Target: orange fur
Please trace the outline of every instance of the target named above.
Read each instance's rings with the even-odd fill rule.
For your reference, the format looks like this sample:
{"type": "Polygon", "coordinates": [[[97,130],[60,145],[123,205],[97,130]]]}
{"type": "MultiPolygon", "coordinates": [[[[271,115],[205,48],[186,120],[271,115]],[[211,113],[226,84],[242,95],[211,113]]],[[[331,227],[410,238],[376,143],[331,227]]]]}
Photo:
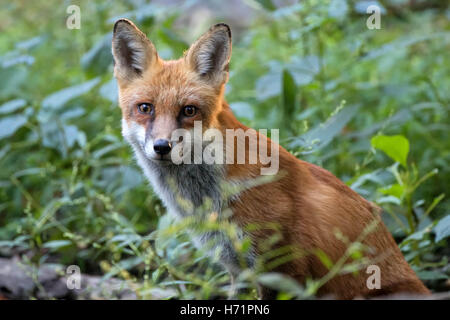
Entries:
{"type": "MultiPolygon", "coordinates": [[[[381,270],[381,289],[368,289],[366,285],[367,274],[362,269],[356,276],[349,274],[335,277],[323,285],[319,291],[320,295],[331,294],[343,299],[348,299],[356,297],[406,292],[428,294],[428,290],[417,277],[404,258],[394,239],[381,220],[379,208],[360,196],[332,174],[324,169],[309,163],[297,159],[280,146],[280,170],[283,176],[280,180],[259,186],[246,191],[240,196],[240,200],[232,205],[235,220],[241,225],[276,222],[282,227],[283,239],[282,244],[293,244],[311,254],[316,249],[321,249],[333,262],[337,262],[344,254],[348,246],[336,238],[334,231],[339,230],[351,242],[355,241],[367,226],[375,220],[379,222],[376,229],[361,241],[374,251],[369,256],[381,270]]],[[[319,259],[312,254],[307,255],[282,266],[278,269],[303,283],[306,277],[318,278],[323,277],[328,271],[319,259]]],[[[230,178],[250,178],[258,175],[260,165],[229,165],[228,174],[230,178]]],[[[220,116],[226,128],[246,128],[238,122],[224,104],[224,110],[220,116]]],[[[255,235],[254,243],[262,241],[261,237],[267,236],[265,232],[255,235]]]]}

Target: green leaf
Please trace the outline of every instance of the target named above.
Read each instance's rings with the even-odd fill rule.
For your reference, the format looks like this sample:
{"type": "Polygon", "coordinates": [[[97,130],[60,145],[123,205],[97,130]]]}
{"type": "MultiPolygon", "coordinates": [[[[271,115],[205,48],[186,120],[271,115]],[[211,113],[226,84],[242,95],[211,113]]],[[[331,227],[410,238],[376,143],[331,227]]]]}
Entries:
{"type": "Polygon", "coordinates": [[[44,122],[41,126],[42,138],[42,145],[46,147],[53,148],[60,151],[64,158],[67,156],[69,150],[74,146],[77,141],[82,145],[81,141],[82,142],[85,137],[83,132],[79,130],[77,126],[74,125],[60,124],[55,121],[45,124],[44,122]]]}
{"type": "Polygon", "coordinates": [[[45,36],[38,36],[22,41],[21,41],[15,44],[16,49],[25,50],[29,50],[39,45],[45,40],[45,36]]]}
{"type": "Polygon", "coordinates": [[[401,163],[406,169],[407,163],[407,158],[409,151],[409,143],[408,139],[401,135],[389,136],[381,135],[377,135],[371,139],[371,143],[372,147],[378,149],[382,151],[392,159],[397,162],[401,163]]]}
{"type": "Polygon", "coordinates": [[[117,82],[115,78],[112,78],[112,79],[101,86],[99,90],[100,95],[104,98],[116,104],[118,101],[118,87],[117,82]]]}
{"type": "Polygon", "coordinates": [[[292,56],[288,63],[280,63],[280,61],[272,60],[268,62],[269,70],[268,72],[257,80],[255,88],[256,92],[256,96],[259,101],[263,101],[269,98],[279,95],[282,91],[283,73],[288,70],[294,81],[297,86],[304,86],[309,84],[313,81],[315,77],[320,71],[320,67],[319,58],[315,54],[302,57],[292,56]]]}
{"type": "Polygon", "coordinates": [[[164,271],[163,268],[159,267],[161,268],[156,269],[152,274],[152,279],[153,283],[156,283],[161,275],[162,275],[164,271]]]}
{"type": "Polygon", "coordinates": [[[379,191],[384,194],[393,196],[399,199],[402,199],[405,189],[405,185],[395,184],[384,188],[380,188],[379,191]]]}
{"type": "Polygon", "coordinates": [[[393,41],[375,49],[367,54],[362,60],[363,61],[374,59],[379,57],[396,51],[400,51],[405,48],[426,40],[439,39],[441,42],[446,43],[450,42],[450,32],[436,32],[431,34],[421,35],[409,36],[399,39],[393,41]]]}
{"type": "Polygon", "coordinates": [[[425,216],[428,216],[433,209],[445,198],[445,194],[443,193],[433,199],[433,201],[429,207],[427,209],[425,213],[425,216]]]}
{"type": "Polygon", "coordinates": [[[429,270],[431,271],[426,270],[422,270],[417,272],[418,277],[423,280],[437,280],[448,279],[449,277],[445,274],[439,271],[435,270],[429,270]]]}
{"type": "Polygon", "coordinates": [[[16,115],[1,119],[0,120],[0,139],[6,138],[11,136],[12,135],[26,123],[27,123],[27,117],[23,115],[16,115]]]}
{"type": "Polygon", "coordinates": [[[100,78],[95,78],[91,80],[78,85],[66,88],[56,92],[46,97],[42,102],[42,107],[50,109],[58,109],[65,105],[69,101],[84,94],[88,92],[100,82],[100,78]]]}
{"type": "Polygon", "coordinates": [[[389,196],[382,197],[376,200],[378,204],[391,203],[398,205],[401,205],[401,200],[395,196],[393,196],[389,195],[389,196]]]}
{"type": "Polygon", "coordinates": [[[263,101],[272,97],[279,95],[281,91],[281,75],[280,70],[277,69],[281,66],[276,62],[270,63],[272,69],[266,74],[258,79],[255,86],[256,93],[256,97],[259,101],[263,101]]]}
{"type": "Polygon", "coordinates": [[[288,276],[281,274],[273,272],[268,272],[270,273],[265,273],[261,274],[258,278],[258,282],[263,285],[270,288],[289,294],[295,297],[298,296],[302,296],[304,291],[302,287],[293,279],[288,276]]]}
{"type": "Polygon", "coordinates": [[[319,258],[322,263],[327,269],[331,269],[333,267],[333,263],[332,261],[326,253],[320,249],[316,249],[318,250],[315,250],[315,255],[319,258]]]}
{"type": "Polygon", "coordinates": [[[3,114],[10,113],[19,109],[26,105],[26,101],[23,99],[14,99],[16,100],[12,100],[5,103],[0,106],[0,114],[3,114]]]}
{"type": "Polygon", "coordinates": [[[299,147],[300,146],[306,148],[312,148],[312,152],[318,150],[324,147],[330,143],[342,130],[345,126],[356,114],[360,106],[361,105],[354,105],[346,107],[341,110],[336,114],[331,117],[323,124],[321,124],[299,137],[294,140],[290,145],[291,148],[299,147]]]}
{"type": "Polygon", "coordinates": [[[68,240],[53,240],[55,241],[50,241],[45,243],[43,246],[45,248],[56,250],[63,247],[68,246],[72,244],[72,242],[68,240]]]}
{"type": "Polygon", "coordinates": [[[320,72],[321,68],[319,58],[317,55],[310,55],[302,57],[294,56],[290,57],[290,62],[285,65],[285,69],[289,70],[298,86],[304,86],[311,83],[314,79],[316,75],[320,72]]]}
{"type": "Polygon", "coordinates": [[[30,73],[29,75],[28,69],[18,66],[12,66],[14,67],[4,68],[5,69],[0,68],[0,98],[9,97],[14,96],[12,95],[22,96],[23,92],[22,90],[23,86],[29,79],[30,73]]]}
{"type": "Polygon", "coordinates": [[[91,70],[96,73],[99,74],[106,72],[109,65],[113,63],[111,52],[112,33],[108,33],[101,38],[91,49],[82,56],[81,61],[81,66],[87,70],[91,70]]]}
{"type": "Polygon", "coordinates": [[[434,231],[436,235],[435,241],[438,242],[441,240],[450,236],[450,215],[447,215],[447,216],[440,220],[436,226],[434,227],[434,231]]]}
{"type": "Polygon", "coordinates": [[[4,58],[2,62],[2,66],[3,68],[7,68],[12,67],[16,65],[25,64],[31,65],[34,63],[35,59],[33,56],[27,55],[12,55],[6,59],[4,58]]]}
{"type": "Polygon", "coordinates": [[[402,241],[401,245],[404,245],[411,241],[418,241],[423,240],[426,235],[430,232],[430,228],[424,228],[424,229],[417,231],[413,233],[406,238],[402,241]]]}

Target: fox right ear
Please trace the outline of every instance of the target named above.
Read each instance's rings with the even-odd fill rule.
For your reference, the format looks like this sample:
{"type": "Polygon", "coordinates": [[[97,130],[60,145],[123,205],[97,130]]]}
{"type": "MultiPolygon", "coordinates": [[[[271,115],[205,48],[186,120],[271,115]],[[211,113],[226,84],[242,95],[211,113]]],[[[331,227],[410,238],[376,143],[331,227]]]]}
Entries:
{"type": "Polygon", "coordinates": [[[229,26],[223,23],[220,23],[213,26],[192,45],[186,54],[186,58],[191,66],[200,76],[216,83],[221,84],[228,80],[228,71],[232,45],[231,38],[231,31],[229,26]]]}
{"type": "Polygon", "coordinates": [[[151,42],[130,20],[124,19],[120,19],[115,23],[114,27],[112,43],[112,52],[115,63],[115,76],[120,79],[129,80],[142,75],[146,70],[153,66],[158,61],[158,56],[155,47],[151,42]]]}

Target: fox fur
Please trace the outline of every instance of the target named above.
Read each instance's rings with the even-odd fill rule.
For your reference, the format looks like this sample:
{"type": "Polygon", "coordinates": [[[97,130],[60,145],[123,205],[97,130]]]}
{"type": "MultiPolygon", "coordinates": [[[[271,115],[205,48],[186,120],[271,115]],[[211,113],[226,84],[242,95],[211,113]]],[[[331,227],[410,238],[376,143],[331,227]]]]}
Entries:
{"type": "MultiPolygon", "coordinates": [[[[216,128],[224,134],[227,129],[249,129],[236,119],[224,97],[224,88],[227,81],[232,44],[230,28],[225,24],[218,24],[212,27],[192,45],[181,59],[166,61],[161,59],[151,41],[129,20],[121,19],[115,23],[112,47],[115,64],[114,72],[119,86],[119,102],[122,112],[122,133],[133,149],[138,163],[167,208],[168,212],[179,218],[198,214],[196,209],[202,206],[206,198],[211,200],[211,211],[221,216],[227,207],[233,212],[229,219],[245,232],[248,225],[269,225],[275,223],[280,226],[282,237],[278,245],[298,247],[309,254],[299,256],[277,267],[276,270],[290,276],[303,285],[308,278],[318,279],[326,275],[329,270],[314,253],[321,249],[335,264],[346,252],[349,244],[335,236],[337,230],[350,242],[357,240],[368,226],[375,221],[376,227],[360,241],[370,249],[366,254],[381,270],[381,289],[368,289],[366,282],[368,275],[363,271],[338,275],[326,282],[318,291],[319,296],[329,295],[342,299],[404,292],[418,294],[429,294],[428,290],[417,277],[404,258],[391,234],[381,220],[379,208],[359,195],[325,169],[298,159],[265,136],[257,133],[257,140],[265,140],[279,152],[280,176],[271,181],[242,189],[237,195],[226,200],[223,196],[223,181],[237,186],[260,176],[260,171],[264,164],[226,164],[220,165],[198,164],[184,164],[176,165],[156,154],[153,147],[156,139],[171,139],[171,133],[178,128],[192,129],[195,121],[202,121],[203,128],[216,128]],[[197,106],[197,113],[192,117],[181,117],[180,110],[187,105],[197,106]],[[137,105],[150,102],[154,109],[151,115],[138,113],[137,105]],[[179,204],[179,196],[193,205],[185,206],[179,204]]],[[[240,272],[240,265],[232,244],[221,232],[209,232],[195,240],[200,246],[209,239],[214,239],[222,248],[221,259],[234,276],[240,272]]],[[[252,241],[252,250],[247,260],[251,266],[256,256],[262,253],[258,247],[272,232],[263,228],[247,233],[252,241]]],[[[263,298],[270,298],[270,291],[263,291],[263,298]]]]}

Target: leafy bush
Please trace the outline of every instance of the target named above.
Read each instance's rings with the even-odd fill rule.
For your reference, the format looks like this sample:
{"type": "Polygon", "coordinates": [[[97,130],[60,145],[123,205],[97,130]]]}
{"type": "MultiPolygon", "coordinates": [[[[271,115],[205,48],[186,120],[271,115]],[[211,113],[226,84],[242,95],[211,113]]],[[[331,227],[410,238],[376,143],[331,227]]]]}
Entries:
{"type": "MultiPolygon", "coordinates": [[[[191,30],[178,22],[188,18],[196,1],[173,7],[127,1],[123,3],[81,1],[82,25],[80,31],[65,28],[66,6],[58,2],[38,3],[16,1],[3,4],[0,13],[3,36],[0,41],[0,254],[31,253],[33,263],[54,262],[79,265],[84,272],[127,279],[140,298],[203,298],[226,297],[231,290],[227,273],[208,259],[204,252],[193,247],[185,229],[190,221],[172,222],[161,203],[144,180],[120,134],[120,113],[117,107],[117,87],[113,79],[110,46],[112,25],[117,17],[130,17],[146,32],[164,58],[179,58],[192,39],[191,30]]],[[[238,117],[246,124],[255,128],[281,128],[282,145],[301,158],[325,167],[366,198],[379,204],[386,211],[385,218],[407,259],[430,287],[439,290],[450,274],[448,264],[450,227],[448,198],[445,194],[450,182],[449,114],[450,58],[448,54],[450,40],[449,11],[397,7],[395,1],[383,1],[382,30],[367,30],[363,1],[307,1],[279,7],[270,1],[246,1],[254,9],[254,18],[246,29],[235,33],[230,81],[227,87],[227,98],[238,117]]],[[[247,268],[235,285],[249,288],[240,298],[255,298],[257,282],[282,290],[278,298],[303,298],[313,296],[324,280],[310,280],[304,289],[282,275],[247,268]]],[[[345,269],[344,265],[328,265],[327,257],[317,254],[330,270],[325,280],[345,269]]],[[[243,255],[249,247],[245,240],[234,244],[243,255]]],[[[349,245],[350,255],[362,248],[349,245]]],[[[206,228],[218,228],[217,222],[210,221],[206,228]]],[[[226,232],[232,232],[232,226],[223,226],[226,232]]],[[[221,18],[217,12],[211,22],[221,18]]]]}

